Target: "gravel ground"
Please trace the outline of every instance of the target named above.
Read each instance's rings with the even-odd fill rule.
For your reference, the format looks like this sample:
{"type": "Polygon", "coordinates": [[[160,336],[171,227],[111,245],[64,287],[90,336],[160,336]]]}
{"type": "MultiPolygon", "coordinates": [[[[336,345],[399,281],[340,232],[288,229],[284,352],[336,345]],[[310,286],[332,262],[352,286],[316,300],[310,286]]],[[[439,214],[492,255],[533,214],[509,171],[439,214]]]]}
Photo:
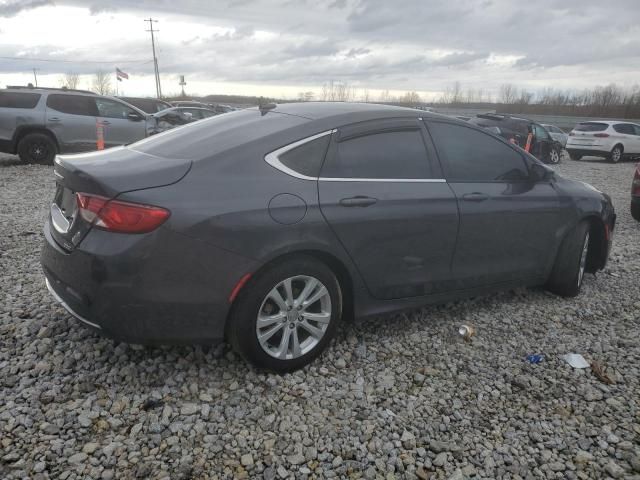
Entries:
{"type": "Polygon", "coordinates": [[[562,174],[587,181],[612,195],[619,216],[614,248],[607,270],[586,279],[582,295],[567,301],[537,289],[524,289],[346,325],[325,355],[301,372],[280,376],[254,371],[225,348],[145,348],[115,343],[89,332],[57,305],[46,291],[38,262],[42,239],[41,230],[54,185],[51,167],[22,165],[7,156],[0,163],[0,341],[0,477],[43,479],[128,478],[175,479],[239,478],[542,478],[640,478],[640,328],[639,321],[640,225],[632,220],[628,210],[633,164],[566,160],[557,168],[562,174]],[[614,385],[603,384],[588,370],[573,370],[558,357],[573,351],[607,366],[614,385]],[[461,340],[455,331],[462,322],[477,326],[477,337],[469,344],[461,340]],[[525,362],[526,354],[543,353],[546,359],[536,366],[525,362]]]}

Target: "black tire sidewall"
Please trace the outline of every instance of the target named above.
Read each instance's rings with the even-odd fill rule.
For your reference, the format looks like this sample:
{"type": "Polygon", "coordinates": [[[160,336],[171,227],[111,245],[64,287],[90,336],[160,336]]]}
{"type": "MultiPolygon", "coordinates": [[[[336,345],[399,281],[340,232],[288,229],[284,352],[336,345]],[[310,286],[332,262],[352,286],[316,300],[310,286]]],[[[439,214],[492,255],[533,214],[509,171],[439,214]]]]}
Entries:
{"type": "Polygon", "coordinates": [[[618,163],[622,160],[623,150],[621,146],[620,145],[616,145],[612,150],[609,156],[609,160],[613,163],[618,163]],[[614,157],[614,152],[616,149],[620,150],[620,156],[618,160],[615,160],[614,157]]]}
{"type": "Polygon", "coordinates": [[[19,142],[17,150],[20,158],[23,162],[47,165],[52,165],[57,151],[55,142],[51,139],[49,135],[42,133],[31,133],[24,136],[19,142]],[[48,151],[48,155],[41,159],[33,159],[30,154],[29,151],[30,146],[37,142],[45,145],[48,151]]]}
{"type": "Polygon", "coordinates": [[[228,320],[227,336],[234,349],[255,366],[278,372],[288,372],[298,369],[311,362],[321,354],[333,338],[340,322],[342,314],[342,294],[337,278],[326,265],[313,258],[305,256],[296,256],[267,268],[264,272],[260,272],[248,282],[237,297],[228,320]],[[263,350],[256,336],[256,327],[257,315],[264,299],[270,290],[284,279],[298,275],[307,275],[315,277],[323,283],[329,292],[332,306],[331,321],[321,341],[308,353],[295,359],[287,360],[280,360],[271,356],[263,350]]]}
{"type": "Polygon", "coordinates": [[[631,205],[630,209],[631,213],[632,216],[635,220],[640,222],[640,203],[634,202],[632,202],[631,205]]]}
{"type": "Polygon", "coordinates": [[[572,297],[578,295],[581,289],[583,281],[578,284],[581,257],[586,235],[589,231],[589,223],[583,220],[566,235],[557,253],[556,259],[548,282],[546,287],[552,292],[565,297],[572,297]]]}

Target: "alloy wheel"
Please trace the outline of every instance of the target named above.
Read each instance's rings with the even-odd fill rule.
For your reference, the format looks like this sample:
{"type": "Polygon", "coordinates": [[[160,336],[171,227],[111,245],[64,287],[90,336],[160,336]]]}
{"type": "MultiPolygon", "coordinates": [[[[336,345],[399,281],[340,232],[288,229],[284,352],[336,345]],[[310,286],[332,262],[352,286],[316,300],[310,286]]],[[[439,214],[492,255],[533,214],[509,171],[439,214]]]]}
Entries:
{"type": "Polygon", "coordinates": [[[615,147],[612,152],[611,155],[612,161],[615,163],[619,162],[621,158],[622,153],[619,147],[615,147]]]}
{"type": "Polygon", "coordinates": [[[556,164],[559,162],[560,158],[559,154],[557,150],[551,150],[550,155],[550,163],[552,164],[556,164]]]}
{"type": "Polygon", "coordinates": [[[578,286],[581,286],[585,270],[589,243],[589,232],[586,232],[585,238],[583,247],[580,259],[579,271],[578,280],[578,286]]]}
{"type": "Polygon", "coordinates": [[[40,161],[47,157],[48,151],[48,147],[43,143],[33,143],[29,148],[29,154],[34,161],[40,161]]]}
{"type": "Polygon", "coordinates": [[[324,336],[331,320],[332,308],[331,299],[328,289],[315,277],[303,275],[286,278],[276,285],[265,297],[259,310],[256,321],[256,333],[258,341],[264,351],[272,357],[283,360],[291,360],[306,354],[315,348],[324,336]]]}

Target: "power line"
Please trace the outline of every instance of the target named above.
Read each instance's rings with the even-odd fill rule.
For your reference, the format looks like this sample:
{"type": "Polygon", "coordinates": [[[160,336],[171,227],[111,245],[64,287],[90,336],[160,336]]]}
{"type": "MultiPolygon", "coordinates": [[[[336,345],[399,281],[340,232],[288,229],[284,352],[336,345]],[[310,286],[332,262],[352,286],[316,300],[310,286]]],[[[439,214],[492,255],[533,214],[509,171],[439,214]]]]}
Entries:
{"type": "Polygon", "coordinates": [[[149,22],[149,30],[148,30],[151,34],[152,47],[155,76],[156,86],[157,98],[161,98],[162,96],[160,78],[158,65],[155,46],[155,41],[154,32],[158,32],[160,30],[154,30],[153,25],[154,21],[156,24],[158,21],[151,18],[143,20],[146,22],[149,22]]]}
{"type": "Polygon", "coordinates": [[[26,61],[50,62],[53,63],[73,63],[104,64],[108,63],[113,64],[135,63],[144,64],[152,62],[154,60],[106,60],[102,61],[84,60],[53,59],[48,59],[28,57],[20,57],[0,56],[0,59],[26,61]]]}

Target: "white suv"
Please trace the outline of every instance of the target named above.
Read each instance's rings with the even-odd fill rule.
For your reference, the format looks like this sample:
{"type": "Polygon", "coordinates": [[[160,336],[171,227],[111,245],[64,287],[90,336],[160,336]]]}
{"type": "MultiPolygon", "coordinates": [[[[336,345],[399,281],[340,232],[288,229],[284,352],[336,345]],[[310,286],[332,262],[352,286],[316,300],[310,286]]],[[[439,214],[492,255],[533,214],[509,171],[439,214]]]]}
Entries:
{"type": "Polygon", "coordinates": [[[605,157],[615,164],[625,157],[630,158],[640,156],[640,125],[628,122],[616,121],[591,121],[578,124],[571,132],[566,145],[566,149],[573,160],[578,160],[583,156],[594,156],[605,157]]]}

